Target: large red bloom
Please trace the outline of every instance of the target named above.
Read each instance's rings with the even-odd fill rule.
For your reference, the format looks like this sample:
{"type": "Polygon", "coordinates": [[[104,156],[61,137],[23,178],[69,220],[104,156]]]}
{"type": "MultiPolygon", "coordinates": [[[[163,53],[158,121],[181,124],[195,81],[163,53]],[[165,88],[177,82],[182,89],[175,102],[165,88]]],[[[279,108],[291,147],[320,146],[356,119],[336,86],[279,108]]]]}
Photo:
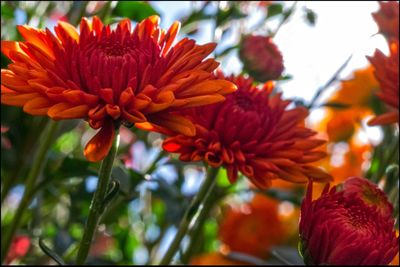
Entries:
{"type": "Polygon", "coordinates": [[[312,183],[309,184],[308,191],[301,208],[300,229],[301,251],[306,264],[315,265],[386,265],[390,263],[397,253],[399,248],[398,239],[394,230],[394,220],[392,216],[392,207],[382,191],[364,178],[352,177],[345,181],[342,186],[336,186],[329,190],[328,184],[319,198],[312,202],[312,183]]]}
{"type": "MultiPolygon", "coordinates": [[[[273,82],[266,83],[262,89],[252,85],[252,79],[241,76],[235,77],[231,76],[228,79],[236,84],[238,88],[236,92],[228,96],[224,102],[201,108],[195,108],[186,112],[187,118],[194,122],[196,129],[196,136],[190,136],[179,135],[166,139],[162,147],[169,152],[181,153],[180,157],[181,161],[196,161],[203,160],[213,167],[225,166],[227,170],[230,181],[235,183],[239,171],[246,176],[257,186],[261,188],[269,187],[272,179],[280,178],[293,182],[305,183],[310,178],[321,181],[330,180],[330,176],[320,169],[310,164],[324,157],[325,153],[316,149],[325,142],[314,137],[316,133],[304,126],[304,120],[308,113],[304,106],[286,110],[291,101],[281,100],[281,94],[272,95],[273,82]]],[[[220,74],[220,79],[224,76],[220,74]]]]}
{"type": "Polygon", "coordinates": [[[46,115],[55,120],[80,118],[87,119],[91,127],[100,130],[85,148],[85,156],[92,161],[98,161],[105,157],[111,146],[114,134],[114,128],[120,123],[134,124],[138,127],[167,133],[176,132],[188,135],[195,135],[195,129],[190,121],[175,113],[181,109],[223,101],[225,95],[235,90],[235,86],[228,81],[211,79],[213,70],[219,65],[214,59],[205,59],[214,49],[217,44],[196,45],[195,41],[186,38],[173,45],[180,24],[176,21],[167,32],[159,27],[159,17],[152,16],[137,24],[131,32],[131,22],[127,19],[121,21],[115,30],[111,30],[109,25],[105,26],[96,16],[91,23],[84,17],[80,23],[80,35],[72,25],[60,21],[55,28],[55,35],[49,30],[38,30],[25,25],[17,27],[26,42],[2,41],[1,45],[2,51],[12,62],[7,69],[1,69],[1,102],[8,105],[23,106],[25,112],[34,115],[46,115]]]}
{"type": "Polygon", "coordinates": [[[381,125],[399,122],[399,40],[392,40],[390,44],[390,55],[386,56],[380,51],[376,49],[374,56],[368,58],[372,65],[374,66],[375,70],[374,74],[379,83],[382,91],[377,94],[379,98],[383,100],[389,107],[390,111],[384,114],[377,116],[367,123],[370,125],[381,125]]]}

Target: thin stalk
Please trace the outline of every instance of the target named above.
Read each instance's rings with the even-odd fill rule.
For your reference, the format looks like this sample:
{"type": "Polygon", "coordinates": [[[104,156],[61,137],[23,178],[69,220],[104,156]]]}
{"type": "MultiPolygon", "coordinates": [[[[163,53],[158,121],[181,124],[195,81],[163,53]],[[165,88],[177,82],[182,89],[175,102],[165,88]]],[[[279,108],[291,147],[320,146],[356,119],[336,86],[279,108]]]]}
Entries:
{"type": "Polygon", "coordinates": [[[314,108],[314,106],[319,98],[322,94],[324,92],[336,81],[339,79],[339,75],[348,64],[352,57],[352,55],[350,55],[347,59],[339,68],[334,74],[323,87],[319,88],[313,98],[310,102],[307,107],[309,109],[314,108]]]}
{"type": "Polygon", "coordinates": [[[198,217],[196,223],[192,229],[190,229],[188,234],[190,238],[190,242],[188,247],[183,254],[181,259],[183,264],[188,264],[189,261],[198,244],[199,237],[201,236],[204,225],[209,216],[210,213],[215,203],[219,200],[221,196],[220,192],[218,192],[217,187],[215,187],[207,193],[211,196],[207,196],[203,204],[202,211],[198,217]]]}
{"type": "Polygon", "coordinates": [[[275,37],[279,31],[282,26],[287,22],[293,13],[297,4],[297,1],[294,2],[294,3],[284,16],[282,20],[280,22],[275,31],[269,36],[274,37],[275,37]]]}
{"type": "Polygon", "coordinates": [[[100,170],[99,175],[97,188],[94,194],[91,202],[89,214],[84,231],[82,239],[80,243],[77,258],[77,264],[80,265],[84,264],[89,252],[95,231],[96,231],[99,220],[104,210],[104,202],[110,182],[110,177],[114,161],[118,147],[119,143],[119,133],[117,128],[113,144],[107,156],[103,159],[100,170]]]}
{"type": "Polygon", "coordinates": [[[45,160],[48,151],[52,143],[56,133],[58,127],[58,123],[54,121],[49,121],[40,139],[41,141],[34,157],[33,158],[34,161],[30,170],[27,178],[25,184],[25,190],[21,201],[14,216],[10,225],[10,229],[2,233],[4,233],[1,240],[1,262],[3,262],[6,256],[11,243],[13,237],[20,224],[24,212],[29,205],[34,195],[35,191],[35,186],[38,177],[46,161],[45,160]]]}
{"type": "MultiPolygon", "coordinates": [[[[206,197],[212,197],[207,193],[212,190],[216,183],[216,179],[215,179],[218,169],[210,167],[207,172],[207,175],[199,191],[192,201],[190,205],[186,211],[182,220],[180,223],[179,227],[174,239],[168,249],[166,253],[162,259],[159,265],[166,265],[170,263],[173,257],[179,249],[181,242],[185,235],[194,216],[197,212],[199,208],[202,203],[207,201],[206,197]]],[[[200,213],[199,217],[202,215],[200,213]]]]}

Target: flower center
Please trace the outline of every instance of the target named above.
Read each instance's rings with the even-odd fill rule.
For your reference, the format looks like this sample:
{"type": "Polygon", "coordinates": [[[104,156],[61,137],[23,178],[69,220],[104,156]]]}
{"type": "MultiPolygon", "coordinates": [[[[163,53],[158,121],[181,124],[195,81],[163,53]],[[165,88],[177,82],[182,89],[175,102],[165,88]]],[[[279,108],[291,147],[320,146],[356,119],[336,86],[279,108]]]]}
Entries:
{"type": "Polygon", "coordinates": [[[369,226],[370,218],[366,212],[362,207],[358,206],[351,206],[347,208],[347,213],[348,221],[354,228],[361,229],[365,228],[369,226]]]}
{"type": "Polygon", "coordinates": [[[245,95],[238,95],[236,98],[236,104],[244,110],[253,110],[254,108],[254,104],[251,98],[245,95]]]}
{"type": "Polygon", "coordinates": [[[131,52],[132,50],[128,44],[123,45],[119,42],[113,43],[110,42],[110,40],[107,40],[100,45],[100,48],[104,51],[106,55],[111,56],[122,56],[131,52]]]}

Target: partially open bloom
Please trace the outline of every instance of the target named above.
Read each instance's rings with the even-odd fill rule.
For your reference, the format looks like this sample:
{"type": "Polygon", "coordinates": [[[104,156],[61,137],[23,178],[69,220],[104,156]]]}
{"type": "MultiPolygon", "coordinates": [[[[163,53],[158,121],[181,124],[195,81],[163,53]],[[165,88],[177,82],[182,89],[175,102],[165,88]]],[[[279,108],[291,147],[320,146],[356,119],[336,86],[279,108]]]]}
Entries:
{"type": "Polygon", "coordinates": [[[389,39],[394,38],[399,39],[399,3],[396,1],[389,1],[387,2],[379,1],[380,9],[376,12],[372,14],[373,17],[379,28],[379,32],[389,39]]]}
{"type": "Polygon", "coordinates": [[[213,59],[205,59],[214,49],[216,44],[197,45],[194,40],[184,39],[172,45],[181,25],[176,21],[167,32],[159,27],[159,17],[152,16],[137,24],[132,32],[130,19],[123,19],[113,31],[96,17],[90,22],[84,17],[81,22],[79,35],[72,25],[60,21],[55,28],[55,35],[49,29],[37,30],[26,25],[17,27],[25,42],[1,41],[2,52],[13,61],[6,69],[1,69],[1,100],[3,104],[23,107],[25,112],[34,115],[46,115],[55,120],[83,118],[87,120],[92,128],[101,130],[87,144],[84,154],[91,161],[98,161],[104,158],[112,144],[115,128],[120,123],[132,125],[149,130],[155,130],[165,133],[176,132],[188,135],[195,135],[195,129],[190,121],[175,113],[181,109],[223,101],[225,95],[235,90],[235,86],[226,80],[212,79],[212,73],[219,64],[213,59]]]}
{"type": "Polygon", "coordinates": [[[389,107],[390,111],[384,114],[377,116],[367,123],[370,125],[382,125],[394,123],[399,122],[399,43],[398,39],[390,41],[390,55],[386,56],[380,51],[376,49],[374,56],[368,58],[371,63],[375,68],[375,76],[379,83],[381,87],[381,91],[377,94],[379,98],[383,100],[389,107]]]}
{"type": "Polygon", "coordinates": [[[252,76],[258,81],[263,82],[270,80],[274,80],[278,79],[281,75],[284,69],[283,58],[281,53],[273,42],[271,37],[250,35],[244,37],[242,41],[239,53],[240,57],[244,64],[244,69],[252,76]]]}
{"type": "Polygon", "coordinates": [[[278,202],[274,200],[261,195],[256,195],[251,202],[242,206],[238,209],[230,209],[225,213],[219,228],[219,235],[220,239],[231,251],[245,253],[260,258],[265,258],[268,256],[271,246],[279,244],[285,237],[285,229],[279,217],[278,210],[278,202]]]}
{"type": "Polygon", "coordinates": [[[309,184],[308,191],[301,208],[300,230],[300,249],[306,264],[313,265],[386,265],[390,263],[398,251],[399,245],[394,228],[394,220],[392,216],[392,207],[383,192],[372,183],[363,178],[357,177],[351,177],[340,186],[335,186],[329,190],[329,185],[326,186],[320,197],[312,202],[312,183],[309,184]]]}
{"type": "Polygon", "coordinates": [[[252,79],[241,76],[235,77],[231,76],[228,79],[236,84],[238,88],[236,92],[228,96],[224,102],[201,108],[195,108],[185,113],[188,119],[192,120],[196,128],[196,135],[191,137],[180,135],[169,138],[163,142],[163,148],[170,152],[179,153],[181,161],[198,161],[203,160],[213,167],[225,166],[227,170],[229,179],[232,183],[236,181],[239,171],[250,179],[255,185],[261,188],[266,188],[271,184],[271,180],[279,178],[293,182],[304,183],[310,178],[321,181],[328,181],[331,177],[322,170],[310,164],[325,157],[325,153],[317,149],[326,141],[315,138],[316,132],[304,127],[304,120],[309,112],[303,107],[298,107],[288,110],[286,109],[290,102],[281,98],[281,93],[272,95],[273,83],[268,81],[263,88],[253,86],[252,79]]]}

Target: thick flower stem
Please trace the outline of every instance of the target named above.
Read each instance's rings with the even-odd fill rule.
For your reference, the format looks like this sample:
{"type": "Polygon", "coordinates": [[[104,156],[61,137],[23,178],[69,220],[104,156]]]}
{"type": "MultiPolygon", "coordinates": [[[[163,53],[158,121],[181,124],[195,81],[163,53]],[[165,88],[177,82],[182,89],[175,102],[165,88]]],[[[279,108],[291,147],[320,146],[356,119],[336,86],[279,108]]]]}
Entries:
{"type": "MultiPolygon", "coordinates": [[[[184,215],[174,239],[168,249],[166,253],[162,259],[159,265],[165,265],[169,264],[174,256],[178,250],[182,240],[184,237],[194,216],[197,212],[201,204],[205,202],[207,197],[208,198],[212,197],[211,194],[206,194],[212,190],[216,183],[216,174],[218,173],[218,169],[209,167],[206,178],[201,187],[199,191],[190,204],[184,215]]],[[[205,208],[200,211],[199,217],[201,217],[201,211],[205,212],[205,208]]]]}
{"type": "Polygon", "coordinates": [[[30,170],[27,178],[25,184],[25,190],[20,203],[18,207],[10,225],[10,228],[3,232],[1,243],[1,262],[3,262],[6,256],[11,243],[13,237],[20,224],[24,212],[29,205],[34,195],[36,182],[39,175],[44,165],[47,152],[51,145],[55,136],[58,127],[58,123],[54,121],[49,121],[40,139],[40,143],[36,153],[33,158],[34,161],[30,170]]]}
{"type": "Polygon", "coordinates": [[[119,134],[117,129],[116,134],[114,139],[113,144],[108,154],[102,162],[99,174],[98,183],[97,188],[94,194],[91,202],[89,214],[84,231],[82,239],[80,243],[77,258],[77,264],[80,265],[84,264],[89,252],[95,231],[96,231],[99,220],[104,210],[105,206],[104,200],[105,200],[110,181],[110,177],[114,161],[118,147],[119,143],[119,134]]]}

